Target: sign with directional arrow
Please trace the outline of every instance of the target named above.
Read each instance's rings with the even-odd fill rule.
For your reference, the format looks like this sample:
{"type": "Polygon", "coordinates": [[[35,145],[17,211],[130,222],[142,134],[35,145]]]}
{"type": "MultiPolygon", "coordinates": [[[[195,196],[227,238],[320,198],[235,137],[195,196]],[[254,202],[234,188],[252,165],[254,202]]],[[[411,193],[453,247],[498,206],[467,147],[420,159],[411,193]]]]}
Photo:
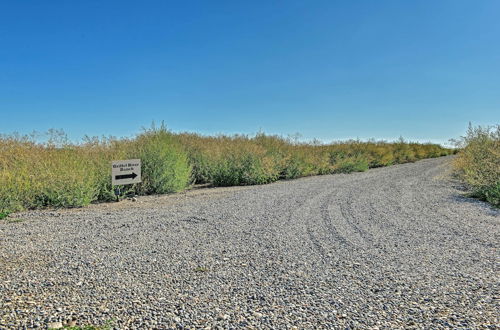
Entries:
{"type": "Polygon", "coordinates": [[[130,160],[121,160],[112,162],[112,168],[111,172],[112,176],[112,185],[121,185],[137,183],[141,182],[141,159],[132,159],[130,160]]]}

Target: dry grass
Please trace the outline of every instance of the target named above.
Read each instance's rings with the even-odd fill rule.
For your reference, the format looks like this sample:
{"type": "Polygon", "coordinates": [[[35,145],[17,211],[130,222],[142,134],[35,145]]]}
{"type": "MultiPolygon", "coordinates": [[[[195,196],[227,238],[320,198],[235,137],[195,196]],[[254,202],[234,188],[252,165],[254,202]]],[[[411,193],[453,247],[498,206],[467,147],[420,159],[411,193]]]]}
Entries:
{"type": "Polygon", "coordinates": [[[492,127],[472,127],[470,124],[467,133],[457,144],[462,148],[454,162],[455,172],[462,180],[468,184],[472,191],[472,196],[485,200],[500,208],[500,125],[492,127]]]}
{"type": "Polygon", "coordinates": [[[83,142],[78,144],[69,143],[65,135],[53,130],[47,143],[37,143],[31,136],[0,136],[0,214],[6,214],[24,209],[47,207],[74,207],[86,205],[94,201],[106,201],[115,197],[110,181],[110,161],[120,159],[141,158],[143,166],[143,184],[125,186],[125,192],[144,195],[180,191],[191,183],[208,183],[219,186],[262,184],[282,179],[289,179],[312,175],[361,171],[371,168],[414,161],[419,159],[447,155],[453,151],[433,144],[406,143],[403,139],[395,143],[350,141],[326,145],[315,143],[301,143],[280,137],[261,134],[252,137],[239,135],[207,137],[189,133],[173,134],[162,127],[154,127],[131,139],[85,138],[83,142]]]}
{"type": "Polygon", "coordinates": [[[297,143],[289,139],[261,134],[251,137],[238,135],[230,136],[206,137],[194,134],[178,134],[176,137],[185,148],[189,156],[193,169],[193,180],[197,183],[210,183],[223,186],[266,183],[281,179],[289,179],[312,175],[336,173],[347,173],[355,171],[364,171],[371,167],[377,167],[416,161],[420,159],[448,155],[454,151],[434,144],[428,144],[408,143],[402,140],[394,143],[349,141],[327,145],[315,143],[297,143]]]}
{"type": "Polygon", "coordinates": [[[20,210],[47,207],[75,207],[87,205],[94,201],[107,201],[115,198],[110,179],[110,164],[113,159],[141,158],[143,165],[143,184],[125,186],[124,193],[146,194],[165,193],[179,191],[186,187],[190,180],[190,169],[186,154],[174,140],[171,133],[167,132],[164,127],[150,129],[134,139],[109,139],[87,138],[80,144],[69,144],[63,136],[62,142],[54,143],[50,140],[46,143],[36,143],[33,138],[25,136],[4,136],[0,138],[0,213],[6,214],[20,210]]]}

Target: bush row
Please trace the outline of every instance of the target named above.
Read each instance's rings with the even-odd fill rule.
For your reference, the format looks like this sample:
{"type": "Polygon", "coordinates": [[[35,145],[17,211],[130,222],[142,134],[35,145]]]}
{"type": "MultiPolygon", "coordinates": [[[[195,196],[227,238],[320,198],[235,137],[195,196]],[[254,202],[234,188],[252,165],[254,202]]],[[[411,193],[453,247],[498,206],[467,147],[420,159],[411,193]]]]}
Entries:
{"type": "Polygon", "coordinates": [[[111,182],[110,164],[112,160],[134,158],[141,158],[143,171],[141,184],[125,186],[124,193],[143,194],[159,194],[179,191],[184,189],[190,181],[191,170],[186,154],[171,134],[163,128],[158,129],[154,128],[133,139],[109,139],[87,138],[83,143],[76,145],[67,143],[59,144],[46,143],[42,145],[27,137],[3,136],[0,140],[0,215],[21,210],[48,207],[74,207],[87,205],[94,201],[108,201],[115,198],[111,182]]]}
{"type": "Polygon", "coordinates": [[[434,144],[408,143],[402,140],[393,143],[349,141],[327,145],[316,143],[299,143],[282,137],[259,134],[253,137],[237,135],[208,137],[188,133],[174,134],[162,127],[154,127],[131,139],[99,138],[85,138],[81,144],[71,144],[64,138],[43,143],[36,142],[34,138],[15,136],[0,136],[0,215],[20,210],[47,207],[74,207],[86,205],[95,201],[109,201],[115,197],[110,178],[110,161],[119,159],[140,158],[142,162],[142,183],[123,187],[123,193],[140,195],[169,193],[180,191],[192,184],[206,183],[217,186],[247,185],[268,183],[281,179],[290,179],[312,175],[364,171],[370,168],[415,161],[419,159],[447,155],[453,151],[434,144]]]}
{"type": "Polygon", "coordinates": [[[470,188],[473,196],[489,202],[495,206],[500,208],[500,125],[492,127],[472,127],[470,124],[467,133],[458,143],[460,150],[457,157],[454,162],[455,172],[470,188]]]}
{"type": "Polygon", "coordinates": [[[281,179],[291,179],[305,176],[338,173],[348,173],[356,171],[364,171],[370,168],[410,162],[425,158],[437,157],[450,154],[455,151],[433,144],[408,143],[402,140],[394,143],[350,141],[326,145],[315,143],[297,143],[285,138],[260,134],[254,137],[242,136],[233,136],[205,137],[195,134],[180,134],[176,136],[187,152],[193,168],[193,181],[197,183],[210,183],[216,186],[225,186],[269,183],[281,179]]]}

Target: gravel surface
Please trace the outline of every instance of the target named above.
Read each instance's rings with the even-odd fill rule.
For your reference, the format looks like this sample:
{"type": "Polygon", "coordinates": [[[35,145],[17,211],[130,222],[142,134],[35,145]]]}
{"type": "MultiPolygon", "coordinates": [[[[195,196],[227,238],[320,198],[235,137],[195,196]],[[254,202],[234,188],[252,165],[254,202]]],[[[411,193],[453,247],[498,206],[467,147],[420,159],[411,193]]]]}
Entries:
{"type": "Polygon", "coordinates": [[[280,182],[264,186],[200,189],[169,196],[141,197],[136,201],[94,205],[82,209],[27,212],[0,223],[0,328],[111,324],[117,328],[203,328],[207,327],[302,328],[432,328],[449,327],[460,328],[499,327],[499,272],[500,212],[481,202],[466,198],[447,176],[450,158],[445,157],[346,175],[330,175],[280,182]]]}

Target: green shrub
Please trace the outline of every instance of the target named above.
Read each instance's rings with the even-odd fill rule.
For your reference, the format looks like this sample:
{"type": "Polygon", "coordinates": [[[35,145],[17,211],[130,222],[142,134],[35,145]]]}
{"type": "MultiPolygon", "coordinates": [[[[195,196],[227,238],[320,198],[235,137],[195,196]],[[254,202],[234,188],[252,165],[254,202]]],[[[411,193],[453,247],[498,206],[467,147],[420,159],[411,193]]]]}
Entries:
{"type": "Polygon", "coordinates": [[[214,161],[209,154],[206,154],[199,150],[192,149],[188,151],[189,162],[192,167],[192,182],[195,183],[201,184],[213,182],[214,169],[216,165],[214,161]]]}
{"type": "Polygon", "coordinates": [[[461,140],[457,142],[460,151],[454,162],[455,169],[455,173],[471,188],[473,196],[480,198],[489,202],[500,208],[500,125],[493,127],[472,127],[470,124],[467,133],[461,140]]]}
{"type": "Polygon", "coordinates": [[[317,174],[314,167],[312,163],[308,161],[307,156],[302,154],[298,152],[292,152],[289,156],[284,159],[283,166],[280,171],[280,178],[287,179],[293,179],[310,175],[317,174]]]}
{"type": "Polygon", "coordinates": [[[500,181],[495,184],[487,186],[475,188],[471,194],[471,197],[475,197],[488,202],[497,207],[500,207],[500,181]]]}
{"type": "Polygon", "coordinates": [[[219,160],[215,166],[213,177],[213,184],[216,186],[226,186],[249,185],[269,183],[277,180],[277,172],[273,170],[272,165],[270,168],[265,165],[265,159],[259,157],[251,153],[243,152],[239,152],[234,154],[230,154],[219,160]]]}
{"type": "Polygon", "coordinates": [[[334,173],[342,173],[361,172],[366,171],[369,167],[369,163],[368,158],[363,151],[359,150],[334,150],[330,152],[330,161],[333,174],[334,173]]]}
{"type": "MultiPolygon", "coordinates": [[[[394,162],[398,164],[401,164],[414,161],[418,159],[417,158],[414,151],[410,145],[410,144],[406,143],[402,137],[394,144],[393,153],[394,162]]],[[[427,157],[429,157],[430,156],[427,151],[427,157]]]]}
{"type": "Polygon", "coordinates": [[[0,213],[8,214],[9,213],[22,210],[24,202],[20,187],[16,185],[17,181],[13,179],[11,173],[6,172],[4,168],[4,170],[0,172],[0,213]]]}
{"type": "Polygon", "coordinates": [[[137,185],[135,189],[138,194],[160,194],[176,192],[183,190],[189,183],[191,174],[191,168],[188,162],[187,154],[182,150],[180,145],[174,140],[173,135],[163,127],[157,129],[153,128],[139,136],[133,145],[136,149],[130,155],[134,157],[140,158],[142,163],[142,183],[137,185]]]}
{"type": "Polygon", "coordinates": [[[51,206],[58,207],[76,207],[88,205],[95,199],[98,193],[96,183],[96,172],[94,167],[89,165],[88,159],[77,150],[70,148],[63,148],[61,149],[47,150],[48,156],[44,161],[44,165],[37,168],[37,173],[32,177],[35,196],[33,202],[30,208],[51,206]]]}
{"type": "MultiPolygon", "coordinates": [[[[87,138],[80,144],[69,143],[64,133],[52,130],[46,143],[36,142],[33,138],[19,135],[5,136],[0,135],[0,213],[5,214],[25,209],[45,207],[74,207],[83,206],[95,201],[108,201],[115,198],[111,180],[110,165],[113,160],[140,158],[142,162],[142,183],[133,185],[121,186],[122,193],[157,194],[181,191],[191,183],[210,183],[216,186],[263,184],[282,179],[290,179],[312,175],[364,171],[370,167],[384,166],[448,154],[453,151],[433,144],[406,143],[402,139],[396,143],[349,141],[325,145],[317,142],[301,143],[295,140],[260,133],[253,137],[243,135],[210,137],[189,133],[172,134],[162,125],[158,128],[154,126],[131,139],[102,138],[87,138]]],[[[498,188],[487,179],[488,185],[481,184],[477,173],[489,173],[489,169],[480,171],[481,164],[478,169],[469,166],[462,171],[472,186],[477,186],[482,195],[489,200],[497,200],[498,188]]],[[[469,155],[469,150],[480,148],[471,143],[464,155],[469,155]]],[[[471,163],[484,164],[477,159],[471,163]]]]}
{"type": "Polygon", "coordinates": [[[368,170],[368,163],[366,159],[360,158],[348,158],[341,161],[337,164],[337,167],[334,171],[334,173],[341,173],[362,172],[368,170]]]}
{"type": "Polygon", "coordinates": [[[280,178],[285,179],[293,179],[304,176],[305,173],[307,169],[307,165],[297,157],[293,155],[287,158],[283,163],[283,165],[280,171],[280,178]]]}
{"type": "Polygon", "coordinates": [[[68,146],[46,146],[38,145],[30,141],[21,141],[14,139],[3,139],[1,142],[2,160],[0,164],[0,211],[16,211],[27,208],[37,208],[49,206],[62,207],[74,207],[87,205],[95,199],[97,194],[96,183],[96,174],[88,159],[75,148],[68,146]]]}
{"type": "Polygon", "coordinates": [[[369,167],[372,168],[387,166],[393,165],[395,161],[392,149],[391,147],[384,144],[380,144],[374,145],[368,150],[369,156],[368,155],[369,163],[369,167]]]}

